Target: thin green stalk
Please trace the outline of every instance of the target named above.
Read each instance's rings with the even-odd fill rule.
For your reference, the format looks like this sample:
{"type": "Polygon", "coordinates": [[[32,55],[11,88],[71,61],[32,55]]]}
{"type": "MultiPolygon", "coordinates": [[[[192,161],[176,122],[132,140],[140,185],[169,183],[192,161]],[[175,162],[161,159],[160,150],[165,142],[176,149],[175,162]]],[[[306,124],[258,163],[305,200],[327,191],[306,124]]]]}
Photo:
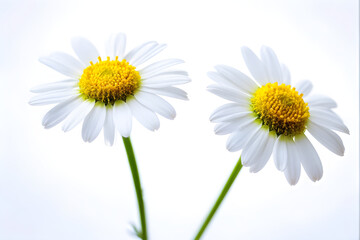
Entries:
{"type": "Polygon", "coordinates": [[[146,223],[145,210],[144,203],[142,195],[142,191],[139,174],[138,171],[135,157],[131,142],[130,137],[127,138],[123,137],[123,140],[127,155],[131,171],[133,178],[135,188],[138,202],[139,212],[141,224],[141,231],[137,231],[135,227],[136,234],[142,239],[147,240],[147,232],[146,223]]]}
{"type": "Polygon", "coordinates": [[[233,183],[241,169],[242,169],[241,157],[240,157],[224,187],[223,188],[218,198],[213,207],[209,213],[203,224],[200,229],[194,240],[199,240],[206,229],[212,218],[216,212],[218,208],[222,202],[233,183]]]}

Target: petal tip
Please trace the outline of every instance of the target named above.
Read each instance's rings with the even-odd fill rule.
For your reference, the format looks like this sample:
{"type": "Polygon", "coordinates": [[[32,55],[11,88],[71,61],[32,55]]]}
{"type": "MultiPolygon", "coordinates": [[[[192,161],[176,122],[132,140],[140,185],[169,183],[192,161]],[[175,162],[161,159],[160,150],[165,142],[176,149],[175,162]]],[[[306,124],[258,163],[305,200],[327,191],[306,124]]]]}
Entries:
{"type": "Polygon", "coordinates": [[[130,137],[130,133],[126,133],[122,135],[122,137],[127,138],[128,138],[130,137]]]}
{"type": "Polygon", "coordinates": [[[109,141],[105,140],[105,145],[109,147],[112,147],[114,142],[113,141],[109,141]]]}
{"type": "Polygon", "coordinates": [[[232,147],[228,144],[226,144],[226,148],[229,152],[231,148],[232,147]]]}
{"type": "Polygon", "coordinates": [[[345,126],[345,130],[344,128],[346,134],[350,135],[350,133],[349,129],[345,126]]]}
{"type": "Polygon", "coordinates": [[[66,133],[67,132],[71,129],[67,126],[62,125],[64,126],[62,126],[62,131],[66,133]]]}
{"type": "Polygon", "coordinates": [[[38,60],[39,62],[45,65],[46,65],[46,61],[47,57],[43,56],[41,57],[39,57],[38,60]]]}
{"type": "Polygon", "coordinates": [[[226,147],[229,152],[236,152],[236,148],[235,150],[233,146],[228,146],[226,147]]]}

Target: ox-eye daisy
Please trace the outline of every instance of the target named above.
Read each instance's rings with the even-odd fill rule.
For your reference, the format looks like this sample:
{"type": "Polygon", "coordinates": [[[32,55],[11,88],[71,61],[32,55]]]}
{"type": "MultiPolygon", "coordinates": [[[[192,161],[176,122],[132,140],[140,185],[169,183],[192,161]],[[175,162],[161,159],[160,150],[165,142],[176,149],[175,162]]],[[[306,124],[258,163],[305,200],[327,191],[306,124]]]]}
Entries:
{"type": "Polygon", "coordinates": [[[248,47],[242,47],[242,54],[248,68],[255,81],[240,71],[229,66],[219,65],[215,67],[216,71],[207,73],[209,77],[217,83],[208,87],[209,91],[232,102],[221,106],[214,111],[210,118],[211,121],[216,123],[214,132],[221,135],[230,134],[226,146],[229,151],[237,151],[242,150],[241,157],[216,203],[202,227],[196,239],[200,237],[243,165],[249,167],[251,172],[258,172],[264,167],[272,154],[277,169],[283,171],[289,184],[294,185],[298,182],[302,166],[312,182],[320,180],[323,174],[323,168],[319,157],[314,147],[305,134],[307,131],[317,140],[331,151],[340,156],[344,155],[344,148],[342,140],[333,130],[349,133],[347,128],[337,114],[331,110],[337,106],[331,98],[315,95],[310,97],[309,93],[313,89],[310,81],[305,80],[292,85],[289,71],[285,65],[281,64],[272,49],[268,47],[261,47],[261,58],[257,57],[248,47]]]}
{"type": "Polygon", "coordinates": [[[45,128],[51,128],[63,121],[62,129],[67,132],[83,121],[82,130],[82,137],[85,142],[92,142],[103,128],[105,141],[109,145],[113,145],[116,128],[123,137],[129,137],[131,132],[133,115],[145,128],[152,130],[158,129],[160,124],[157,114],[172,120],[176,114],[175,109],[166,101],[157,95],[161,95],[181,99],[187,99],[187,93],[173,85],[185,84],[190,81],[187,72],[167,69],[172,66],[184,62],[179,59],[168,59],[159,61],[138,69],[144,63],[162,51],[167,46],[153,41],[147,42],[135,48],[125,55],[126,37],[122,32],[110,38],[106,46],[106,55],[101,57],[94,45],[86,39],[80,37],[72,39],[72,47],[79,60],[65,53],[57,52],[45,57],[39,58],[40,62],[48,66],[70,78],[62,81],[49,83],[34,87],[31,91],[39,94],[31,99],[29,103],[33,105],[58,104],[44,116],[42,123],[45,128]]]}
{"type": "Polygon", "coordinates": [[[169,119],[175,118],[175,109],[166,101],[158,95],[187,100],[187,93],[173,85],[187,84],[190,80],[186,72],[177,70],[168,70],[168,68],[184,62],[178,59],[169,59],[158,61],[144,67],[137,68],[162,51],[167,46],[153,41],[142,44],[125,55],[126,37],[122,32],[110,38],[106,46],[106,55],[102,57],[94,45],[84,38],[74,38],[71,43],[74,50],[79,60],[65,53],[56,52],[46,57],[40,58],[40,62],[71,78],[62,81],[49,83],[35,87],[30,91],[40,94],[30,99],[30,104],[34,105],[57,104],[44,117],[42,123],[46,129],[53,127],[63,121],[62,129],[67,132],[83,121],[82,130],[82,137],[85,142],[92,142],[103,128],[105,143],[113,146],[116,128],[123,138],[133,178],[138,201],[141,226],[140,230],[134,228],[136,234],[141,238],[147,240],[147,235],[145,210],[140,179],[132,146],[129,136],[131,132],[133,115],[144,127],[150,130],[157,130],[160,124],[157,114],[169,119]]]}
{"type": "Polygon", "coordinates": [[[288,182],[293,185],[298,182],[302,165],[309,178],[314,181],[320,180],[323,173],[322,165],[319,156],[311,143],[305,135],[306,130],[318,141],[331,151],[340,156],[344,155],[344,148],[341,138],[332,130],[349,133],[347,128],[337,114],[331,110],[337,106],[331,98],[316,95],[310,96],[312,85],[310,81],[304,80],[292,86],[289,70],[285,65],[281,64],[272,49],[268,47],[261,47],[261,61],[248,47],[242,47],[242,53],[246,64],[255,81],[241,72],[231,67],[222,65],[216,66],[216,72],[209,72],[208,76],[217,83],[208,87],[209,91],[232,102],[217,108],[209,119],[216,123],[215,134],[230,134],[226,146],[229,151],[235,151],[242,150],[242,165],[250,167],[251,172],[261,171],[273,153],[273,159],[278,170],[283,171],[288,182]]]}

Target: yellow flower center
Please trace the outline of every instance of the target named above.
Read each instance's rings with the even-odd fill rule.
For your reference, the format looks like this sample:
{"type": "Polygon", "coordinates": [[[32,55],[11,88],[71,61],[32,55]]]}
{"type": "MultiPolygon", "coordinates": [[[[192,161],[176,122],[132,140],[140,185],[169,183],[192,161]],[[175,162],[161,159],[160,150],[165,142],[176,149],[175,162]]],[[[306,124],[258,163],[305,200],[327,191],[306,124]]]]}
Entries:
{"type": "Polygon", "coordinates": [[[139,72],[135,70],[136,68],[128,63],[125,59],[119,61],[117,56],[115,60],[111,60],[108,56],[106,61],[102,61],[98,56],[99,62],[96,63],[90,62],[91,65],[84,69],[79,82],[80,93],[82,93],[84,97],[94,99],[97,101],[101,101],[106,104],[114,104],[115,101],[120,100],[126,101],[127,97],[134,94],[141,84],[141,78],[139,72]]]}
{"type": "Polygon", "coordinates": [[[268,126],[270,131],[274,130],[277,135],[294,136],[304,132],[306,123],[310,115],[308,104],[303,101],[303,94],[299,94],[296,90],[289,85],[282,84],[280,85],[277,83],[269,83],[261,87],[256,91],[251,99],[251,105],[252,109],[262,121],[263,124],[268,126]]]}

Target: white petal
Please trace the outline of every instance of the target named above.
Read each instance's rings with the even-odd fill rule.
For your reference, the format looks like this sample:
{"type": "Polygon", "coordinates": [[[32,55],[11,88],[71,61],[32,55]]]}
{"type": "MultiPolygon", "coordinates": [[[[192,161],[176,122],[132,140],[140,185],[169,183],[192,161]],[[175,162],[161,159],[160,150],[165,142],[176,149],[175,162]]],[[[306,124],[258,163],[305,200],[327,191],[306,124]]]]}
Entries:
{"type": "Polygon", "coordinates": [[[215,134],[222,135],[228,134],[233,132],[241,130],[244,126],[246,126],[252,122],[254,122],[256,118],[255,117],[251,118],[250,116],[245,116],[247,117],[235,118],[237,119],[232,119],[232,121],[226,122],[221,122],[215,125],[214,130],[215,134]]]}
{"type": "Polygon", "coordinates": [[[166,101],[160,97],[154,94],[140,91],[133,96],[142,104],[151,110],[161,115],[166,118],[170,119],[174,119],[176,115],[176,112],[174,108],[166,101]]]}
{"type": "Polygon", "coordinates": [[[315,182],[316,181],[320,180],[323,174],[323,168],[319,157],[315,149],[311,143],[308,139],[304,134],[299,135],[295,136],[295,145],[297,149],[299,154],[300,160],[305,171],[311,180],[315,182]]]}
{"type": "Polygon", "coordinates": [[[229,134],[238,130],[239,130],[238,125],[239,124],[235,121],[231,122],[225,122],[217,123],[214,128],[214,130],[215,134],[220,135],[224,135],[229,134]]]}
{"type": "Polygon", "coordinates": [[[227,140],[226,144],[226,148],[231,152],[234,152],[242,149],[252,138],[258,131],[261,126],[262,125],[255,122],[244,126],[242,129],[231,134],[227,140]]]}
{"type": "Polygon", "coordinates": [[[299,82],[295,85],[295,88],[298,92],[304,94],[302,95],[307,96],[311,91],[313,87],[312,83],[310,82],[312,81],[307,80],[303,80],[299,82]]]}
{"type": "Polygon", "coordinates": [[[158,76],[150,78],[143,80],[143,82],[142,83],[144,87],[168,87],[174,85],[179,85],[187,83],[191,81],[189,77],[185,76],[158,76]]]}
{"type": "Polygon", "coordinates": [[[318,108],[313,108],[309,110],[310,114],[310,120],[318,125],[323,126],[323,127],[349,134],[349,131],[342,121],[339,116],[330,110],[318,108]]]}
{"type": "Polygon", "coordinates": [[[95,104],[95,101],[93,100],[85,100],[67,116],[62,127],[62,130],[65,132],[69,131],[78,125],[87,115],[93,108],[95,104]]]}
{"type": "Polygon", "coordinates": [[[264,145],[259,145],[258,148],[258,157],[256,157],[255,161],[252,162],[250,168],[250,172],[256,173],[257,172],[263,169],[263,168],[269,160],[274,148],[274,145],[276,141],[276,136],[275,132],[268,132],[268,130],[265,130],[263,134],[264,134],[264,137],[265,141],[264,145]]]}
{"type": "Polygon", "coordinates": [[[258,86],[253,80],[246,75],[240,71],[236,69],[229,66],[223,65],[219,65],[215,67],[216,70],[226,78],[236,85],[236,86],[244,92],[249,94],[253,94],[256,90],[258,86]]]}
{"type": "Polygon", "coordinates": [[[227,117],[227,116],[239,113],[247,113],[250,111],[249,106],[251,104],[245,105],[246,106],[236,103],[227,103],[215,109],[213,113],[212,113],[210,117],[210,121],[215,122],[223,121],[221,120],[223,117],[227,117]]]}
{"type": "Polygon", "coordinates": [[[261,58],[265,66],[266,71],[268,75],[269,82],[273,83],[278,81],[279,85],[283,83],[282,77],[282,73],[280,64],[276,55],[272,49],[268,47],[264,46],[261,49],[261,58]]]}
{"type": "Polygon", "coordinates": [[[72,79],[68,79],[66,80],[65,80],[38,85],[32,88],[30,91],[34,93],[40,93],[59,90],[64,90],[71,89],[77,86],[78,84],[78,80],[72,79]]]}
{"type": "Polygon", "coordinates": [[[115,128],[113,118],[113,107],[108,105],[107,107],[106,105],[106,115],[104,125],[104,136],[105,144],[109,146],[112,146],[114,142],[115,136],[115,128]]]}
{"type": "Polygon", "coordinates": [[[282,74],[283,82],[284,84],[289,85],[291,84],[291,75],[289,70],[286,65],[282,64],[281,65],[282,74]]]}
{"type": "Polygon", "coordinates": [[[246,47],[242,47],[242,54],[246,64],[251,74],[257,82],[261,85],[266,85],[269,81],[264,64],[261,61],[253,52],[253,51],[246,47]]]}
{"type": "Polygon", "coordinates": [[[220,85],[230,88],[233,88],[238,89],[238,86],[236,85],[231,81],[224,76],[217,72],[208,72],[207,75],[208,77],[220,85]]]}
{"type": "Polygon", "coordinates": [[[233,113],[226,115],[222,115],[217,117],[210,121],[215,123],[224,122],[241,121],[247,119],[254,119],[259,118],[252,112],[248,111],[246,112],[241,112],[233,113]]]}
{"type": "Polygon", "coordinates": [[[292,140],[287,143],[287,154],[288,152],[287,161],[287,166],[284,172],[284,174],[287,180],[290,185],[296,185],[300,177],[301,171],[301,165],[300,163],[298,151],[293,140],[292,140]]]}
{"type": "Polygon", "coordinates": [[[148,50],[148,49],[157,44],[155,41],[149,41],[135,48],[128,53],[124,58],[125,59],[132,65],[133,62],[137,59],[142,56],[142,54],[148,50]]]}
{"type": "Polygon", "coordinates": [[[86,117],[84,120],[82,128],[82,137],[85,142],[92,142],[99,134],[104,125],[104,123],[106,115],[106,109],[105,104],[99,101],[98,101],[90,112],[86,117]]]}
{"type": "Polygon", "coordinates": [[[152,131],[156,130],[160,127],[160,123],[158,118],[155,113],[147,108],[143,105],[139,103],[136,99],[132,99],[128,101],[127,100],[128,105],[130,108],[133,115],[143,126],[152,131]]]}
{"type": "Polygon", "coordinates": [[[152,77],[159,76],[180,76],[178,75],[183,76],[188,76],[188,73],[186,71],[174,70],[169,70],[171,71],[166,71],[158,73],[152,76],[152,77]]]}
{"type": "Polygon", "coordinates": [[[269,132],[268,128],[264,127],[260,127],[255,133],[252,137],[244,147],[242,154],[242,161],[244,166],[251,166],[250,171],[253,172],[259,171],[263,168],[270,157],[273,149],[274,144],[276,140],[276,136],[274,132],[269,132]]]}
{"type": "Polygon", "coordinates": [[[210,120],[212,120],[220,115],[227,114],[225,115],[237,112],[243,112],[249,110],[250,100],[247,104],[231,103],[227,103],[216,108],[213,112],[210,117],[210,120]]]}
{"type": "Polygon", "coordinates": [[[258,151],[256,147],[262,140],[260,137],[264,135],[262,135],[261,125],[258,125],[260,126],[256,128],[255,132],[251,132],[253,133],[248,135],[252,137],[250,139],[249,137],[246,143],[243,147],[243,151],[241,157],[243,166],[249,166],[250,164],[250,160],[253,160],[252,155],[255,155],[258,151]],[[256,145],[254,144],[251,143],[256,143],[256,145]]]}
{"type": "Polygon", "coordinates": [[[184,100],[188,100],[187,94],[184,90],[174,87],[153,88],[148,87],[142,87],[141,89],[142,91],[152,93],[170,97],[179,99],[184,100]]]}
{"type": "Polygon", "coordinates": [[[81,37],[73,37],[71,41],[72,47],[74,51],[78,57],[84,64],[85,66],[89,66],[91,61],[94,63],[96,63],[99,56],[100,56],[96,48],[90,41],[85,38],[81,37]]]}
{"type": "Polygon", "coordinates": [[[117,55],[119,59],[123,59],[125,50],[126,48],[126,35],[123,33],[118,33],[118,34],[111,36],[108,41],[106,45],[106,54],[112,58],[113,58],[114,60],[117,55]]]}
{"type": "Polygon", "coordinates": [[[184,63],[184,61],[179,59],[165,59],[151,64],[147,66],[140,70],[139,71],[142,79],[146,79],[151,77],[165,69],[178,64],[184,63]]]}
{"type": "Polygon", "coordinates": [[[244,105],[249,102],[248,100],[249,96],[235,89],[229,88],[224,86],[218,85],[212,84],[214,85],[209,85],[207,88],[207,90],[216,95],[225,99],[236,102],[240,104],[244,105]]]}
{"type": "Polygon", "coordinates": [[[84,67],[79,61],[70,55],[60,52],[55,52],[46,57],[43,57],[39,58],[39,61],[49,67],[67,76],[77,79],[80,77],[83,71],[84,67]]]}
{"type": "Polygon", "coordinates": [[[29,102],[30,105],[45,105],[49,104],[58,103],[67,99],[72,96],[74,96],[78,95],[78,92],[74,90],[70,89],[71,90],[51,91],[53,92],[43,93],[32,97],[29,102]]]}
{"type": "Polygon", "coordinates": [[[142,62],[143,57],[144,58],[146,58],[146,56],[156,49],[159,45],[158,43],[154,42],[151,43],[146,45],[133,56],[130,63],[134,66],[138,66],[139,64],[137,63],[142,62]]]}
{"type": "Polygon", "coordinates": [[[153,47],[148,49],[148,51],[144,52],[142,56],[135,60],[134,60],[132,64],[135,66],[136,66],[140,65],[153,57],[165,49],[167,45],[165,44],[158,44],[154,46],[153,47]]]}
{"type": "Polygon", "coordinates": [[[277,140],[274,146],[274,154],[273,156],[275,165],[278,170],[283,171],[286,169],[287,159],[288,154],[287,151],[287,143],[288,141],[292,141],[292,139],[288,139],[290,138],[283,135],[280,135],[277,139],[277,140]]]}
{"type": "Polygon", "coordinates": [[[312,107],[327,108],[336,108],[337,106],[336,102],[332,99],[328,97],[324,96],[316,95],[311,95],[311,96],[304,98],[305,102],[307,102],[311,110],[312,107]]]}
{"type": "Polygon", "coordinates": [[[82,98],[78,96],[74,96],[60,103],[47,112],[43,119],[42,124],[45,128],[49,128],[53,127],[62,121],[78,106],[83,102],[82,98]]]}
{"type": "Polygon", "coordinates": [[[341,139],[337,134],[330,130],[314,123],[309,119],[308,122],[307,128],[313,137],[317,140],[324,146],[334,153],[340,156],[343,156],[344,154],[345,149],[343,143],[341,139]]]}
{"type": "Polygon", "coordinates": [[[130,109],[128,106],[128,104],[120,100],[116,101],[113,107],[113,117],[115,126],[123,137],[129,137],[131,132],[132,126],[132,114],[130,109]]]}

